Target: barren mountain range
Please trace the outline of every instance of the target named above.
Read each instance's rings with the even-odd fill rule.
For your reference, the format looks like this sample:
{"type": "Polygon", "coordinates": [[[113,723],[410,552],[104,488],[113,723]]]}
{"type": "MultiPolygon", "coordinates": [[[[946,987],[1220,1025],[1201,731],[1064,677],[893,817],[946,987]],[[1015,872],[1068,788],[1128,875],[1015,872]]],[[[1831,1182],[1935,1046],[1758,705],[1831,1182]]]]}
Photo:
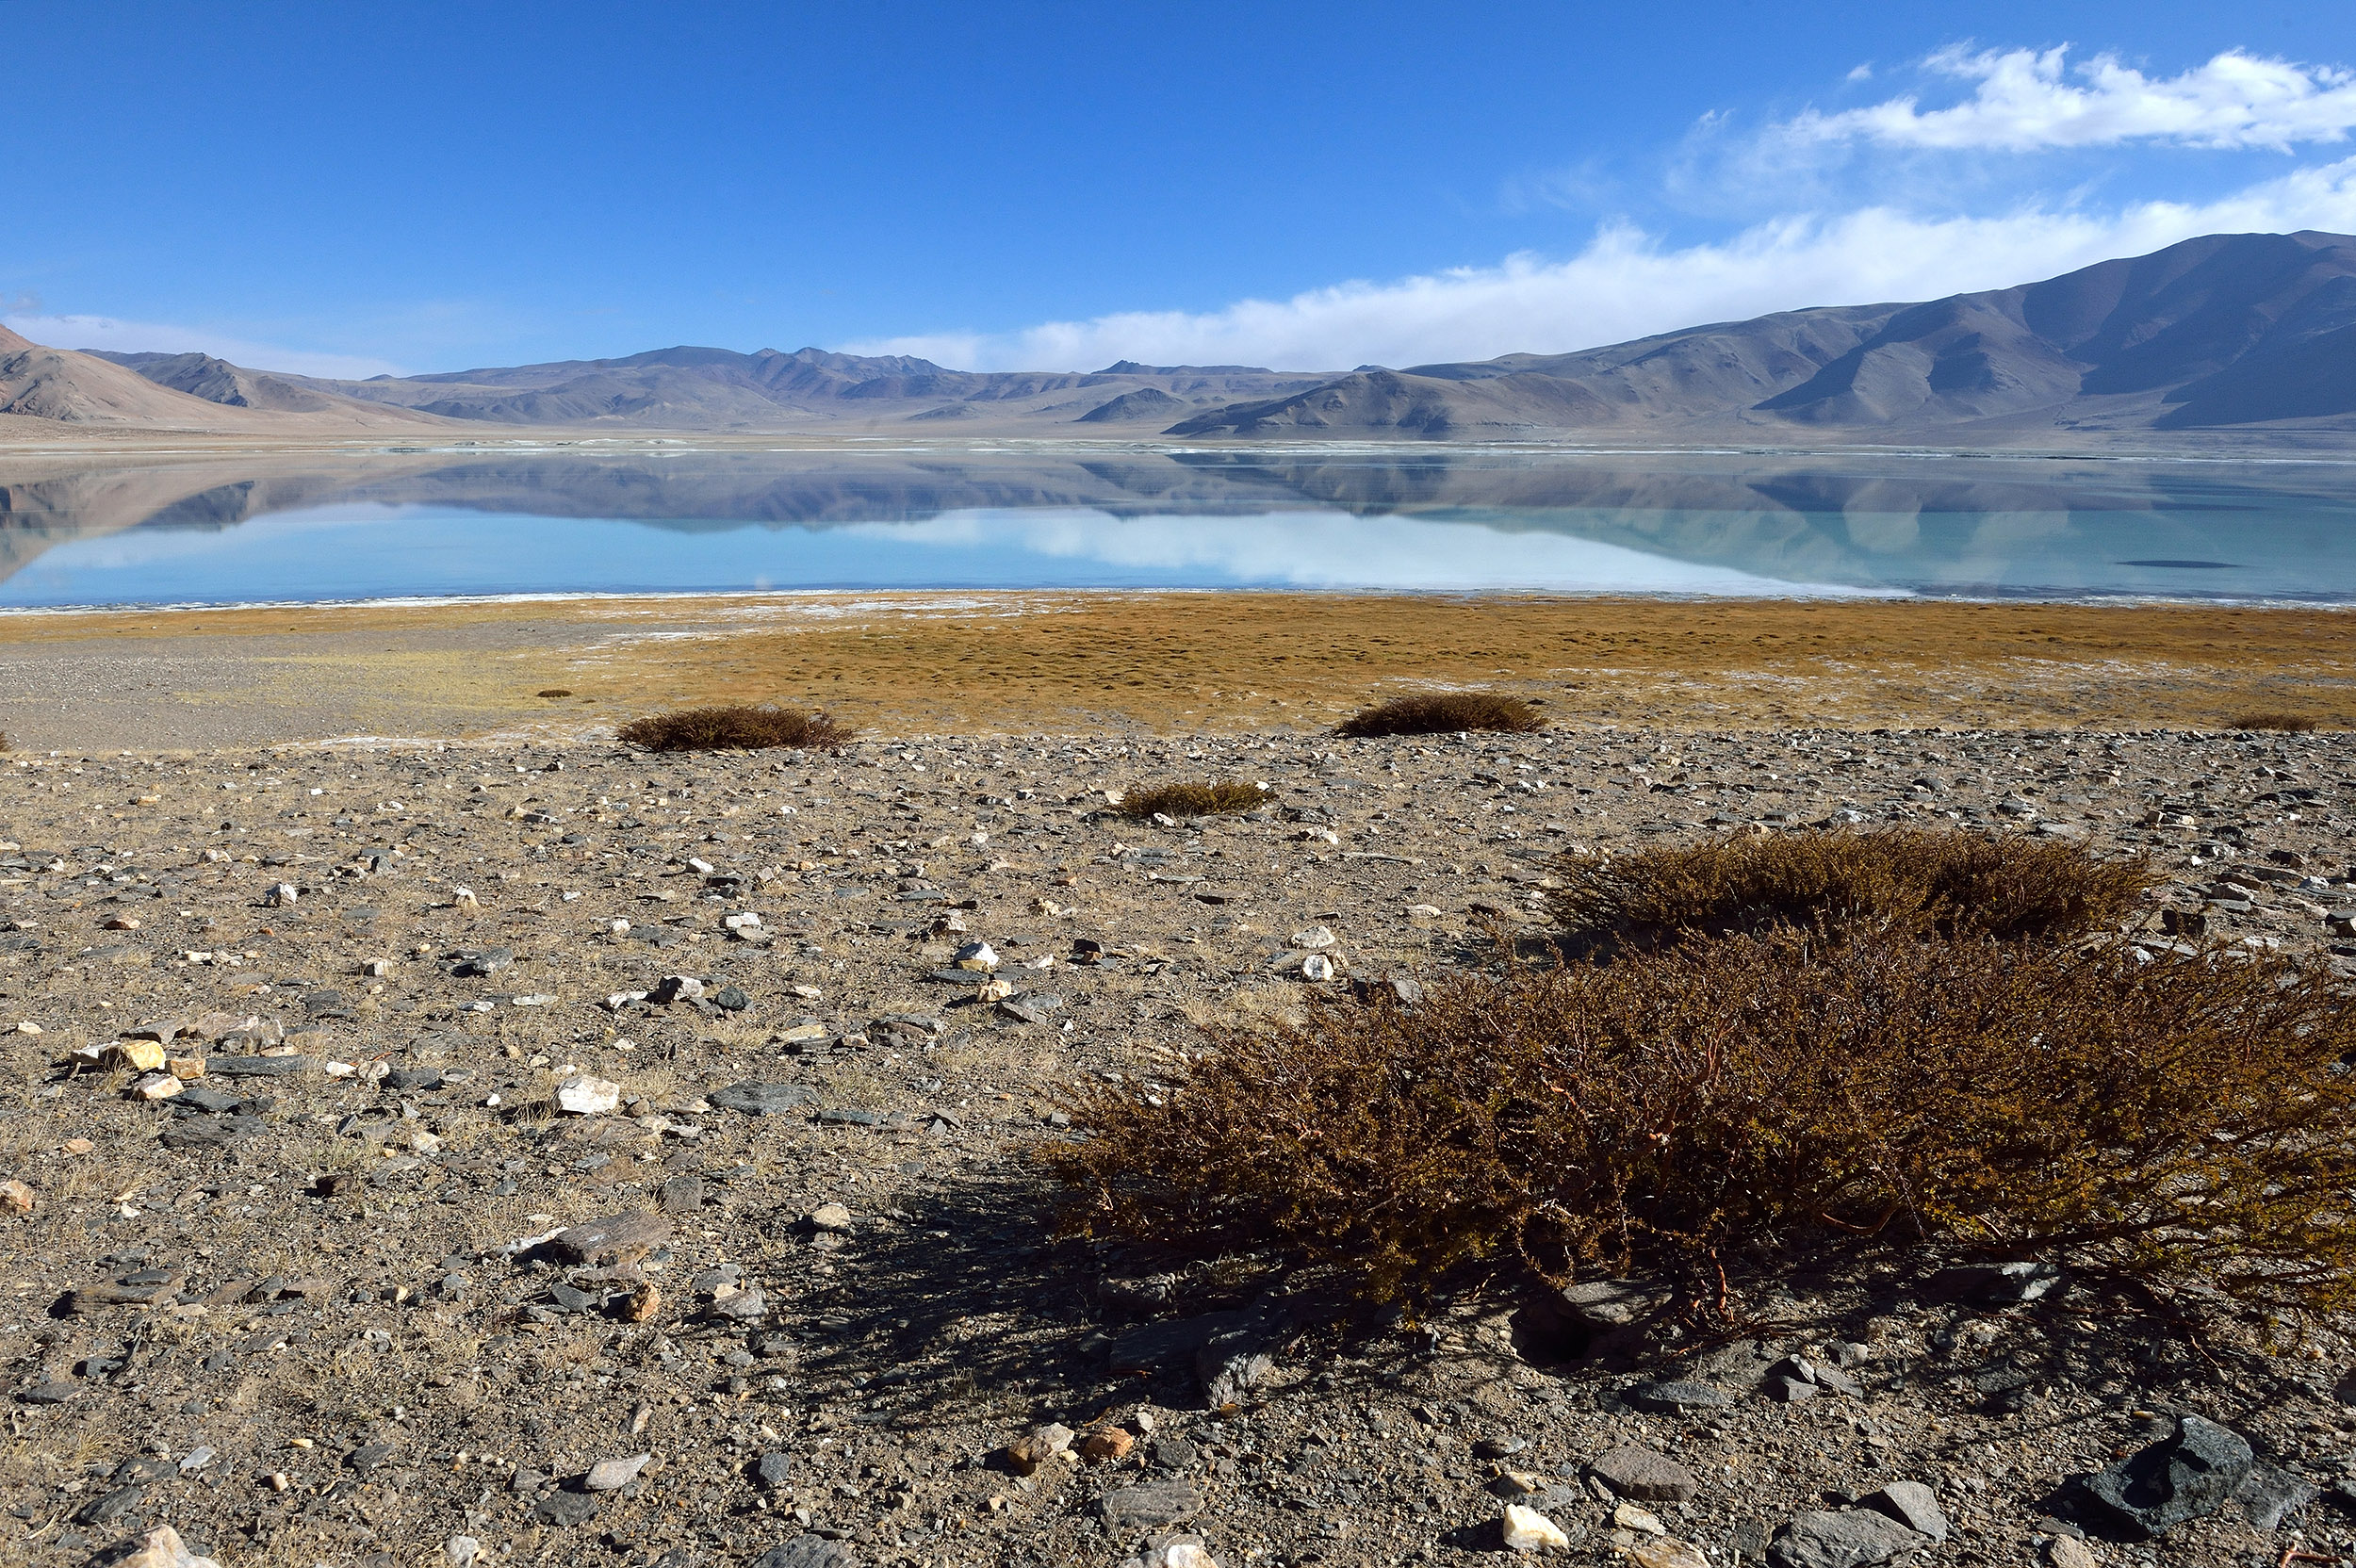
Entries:
{"type": "Polygon", "coordinates": [[[1822,307],[1705,326],[1579,352],[1328,373],[1120,363],[1094,372],[962,372],[913,357],[681,347],[623,357],[348,382],[248,369],[200,354],[81,353],[36,347],[0,329],[0,433],[142,428],[297,436],[386,431],[424,438],[509,433],[871,433],[947,428],[982,434],[1264,439],[1742,441],[1809,447],[1876,443],[2071,446],[2340,443],[2356,433],[2356,237],[2310,233],[2206,237],[2033,284],[1928,302],[1822,307]]]}

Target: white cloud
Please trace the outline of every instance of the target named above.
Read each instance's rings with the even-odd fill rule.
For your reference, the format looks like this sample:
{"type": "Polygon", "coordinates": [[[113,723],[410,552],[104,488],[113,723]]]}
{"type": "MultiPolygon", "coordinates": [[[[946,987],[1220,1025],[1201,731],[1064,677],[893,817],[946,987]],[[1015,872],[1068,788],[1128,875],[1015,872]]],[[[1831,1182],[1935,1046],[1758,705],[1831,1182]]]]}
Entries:
{"type": "Polygon", "coordinates": [[[1247,300],[1212,313],[1132,312],[998,335],[951,334],[854,345],[850,351],[914,353],[959,368],[1090,369],[1125,357],[1153,364],[1251,364],[1295,369],[1345,368],[1368,361],[1395,366],[1483,358],[1513,351],[1562,352],[1700,324],[1815,305],[1922,300],[2048,277],[2107,258],[2140,254],[2203,233],[2356,229],[2356,157],[2292,172],[2211,203],[2144,202],[2108,212],[2029,205],[2001,216],[1926,218],[1878,205],[1832,216],[1790,218],[1757,225],[1726,241],[1669,249],[1632,228],[1609,228],[1579,254],[1560,261],[1517,254],[1501,263],[1381,283],[1350,282],[1277,301],[1247,300]]]}
{"type": "Polygon", "coordinates": [[[1782,137],[1811,142],[1864,141],[1912,148],[2023,152],[2045,148],[2106,146],[2143,140],[2194,147],[2288,149],[2299,143],[2344,141],[2356,122],[2356,73],[2229,51],[2173,77],[2151,78],[2106,52],[2071,70],[2066,63],[2067,45],[2048,50],[1942,51],[1923,62],[1932,71],[1978,84],[1969,101],[1925,111],[1914,95],[1832,114],[1809,110],[1777,128],[1782,137]]]}
{"type": "Polygon", "coordinates": [[[203,352],[246,368],[324,377],[357,379],[400,371],[392,363],[371,357],[289,350],[257,343],[207,329],[133,321],[100,316],[13,314],[0,318],[0,322],[31,341],[54,348],[115,351],[203,352]]]}

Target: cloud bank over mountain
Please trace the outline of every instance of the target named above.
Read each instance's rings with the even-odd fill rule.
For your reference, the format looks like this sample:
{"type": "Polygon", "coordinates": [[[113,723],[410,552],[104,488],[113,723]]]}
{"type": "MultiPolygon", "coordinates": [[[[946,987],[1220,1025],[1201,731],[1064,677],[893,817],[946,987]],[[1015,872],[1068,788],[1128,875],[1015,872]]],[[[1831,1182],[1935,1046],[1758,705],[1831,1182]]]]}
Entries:
{"type": "Polygon", "coordinates": [[[918,335],[853,346],[857,353],[904,353],[972,369],[1082,369],[1125,359],[1159,364],[1236,364],[1331,368],[1481,358],[1516,351],[1562,352],[1709,322],[1824,304],[1926,299],[2008,285],[2214,233],[2356,231],[2356,157],[2297,170],[2202,204],[2151,200],[2108,209],[2029,204],[1998,215],[1926,217],[1887,205],[1761,221],[1725,240],[1673,247],[1630,225],[1610,225],[1581,253],[1561,261],[1518,254],[1497,264],[1394,280],[1340,284],[1277,301],[1246,300],[1212,313],[1127,311],[1084,321],[1048,322],[1015,333],[918,335]]]}

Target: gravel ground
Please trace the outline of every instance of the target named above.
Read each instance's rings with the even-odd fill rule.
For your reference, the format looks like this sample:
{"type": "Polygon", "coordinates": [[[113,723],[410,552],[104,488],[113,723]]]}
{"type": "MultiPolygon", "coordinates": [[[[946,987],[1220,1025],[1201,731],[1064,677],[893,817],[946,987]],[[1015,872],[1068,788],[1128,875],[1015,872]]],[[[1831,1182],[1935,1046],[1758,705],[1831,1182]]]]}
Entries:
{"type": "Polygon", "coordinates": [[[1905,820],[2062,835],[2159,858],[2173,928],[2343,964],[2356,748],[2344,735],[1789,730],[1360,742],[1241,735],[1124,743],[1056,737],[861,742],[838,756],[654,758],[593,743],[8,758],[0,772],[0,1188],[8,1438],[0,1446],[0,1560],[78,1565],[164,1524],[223,1564],[1200,1564],[1469,1562],[1503,1551],[1509,1505],[1543,1515],[1575,1559],[1663,1568],[1735,1563],[2240,1562],[2356,1548],[2335,1497],[2356,1443],[2341,1325],[2267,1321],[2194,1303],[2193,1329],[2070,1284],[1968,1278],[1903,1253],[1739,1290],[1731,1339],[1612,1329],[1629,1303],[1472,1297],[1407,1321],[1223,1264],[1174,1272],[1051,1235],[1031,1146],[1059,1132],[1055,1087],[1094,1073],[1167,1086],[1208,1022],[1280,1015],[1310,993],[1295,933],[1329,928],[1338,987],[1474,959],[1491,921],[1539,932],[1553,858],[1764,825],[1905,820]],[[2155,1442],[2188,1446],[2179,1490],[2208,1511],[2141,1544],[2077,1536],[2054,1489],[2155,1442]],[[1176,777],[1265,780],[1268,808],[1192,827],[1133,823],[1108,811],[1105,792],[1176,777]],[[1014,994],[983,1000],[956,954],[983,939],[1014,994]]]}

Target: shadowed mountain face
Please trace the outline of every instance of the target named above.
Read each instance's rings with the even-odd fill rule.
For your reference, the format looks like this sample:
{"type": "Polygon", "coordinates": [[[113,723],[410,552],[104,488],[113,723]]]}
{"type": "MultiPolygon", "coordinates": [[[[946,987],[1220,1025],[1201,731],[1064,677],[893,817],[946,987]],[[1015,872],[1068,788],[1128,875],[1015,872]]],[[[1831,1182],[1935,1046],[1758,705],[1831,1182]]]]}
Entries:
{"type": "Polygon", "coordinates": [[[2356,238],[2304,233],[2203,237],[2140,258],[2107,262],[2044,282],[1917,304],[1837,307],[1777,314],[1576,353],[1354,373],[1291,396],[1200,415],[1170,428],[1174,435],[1416,435],[1457,438],[1582,431],[1604,433],[1929,439],[2279,426],[2356,434],[2356,238]]]}

